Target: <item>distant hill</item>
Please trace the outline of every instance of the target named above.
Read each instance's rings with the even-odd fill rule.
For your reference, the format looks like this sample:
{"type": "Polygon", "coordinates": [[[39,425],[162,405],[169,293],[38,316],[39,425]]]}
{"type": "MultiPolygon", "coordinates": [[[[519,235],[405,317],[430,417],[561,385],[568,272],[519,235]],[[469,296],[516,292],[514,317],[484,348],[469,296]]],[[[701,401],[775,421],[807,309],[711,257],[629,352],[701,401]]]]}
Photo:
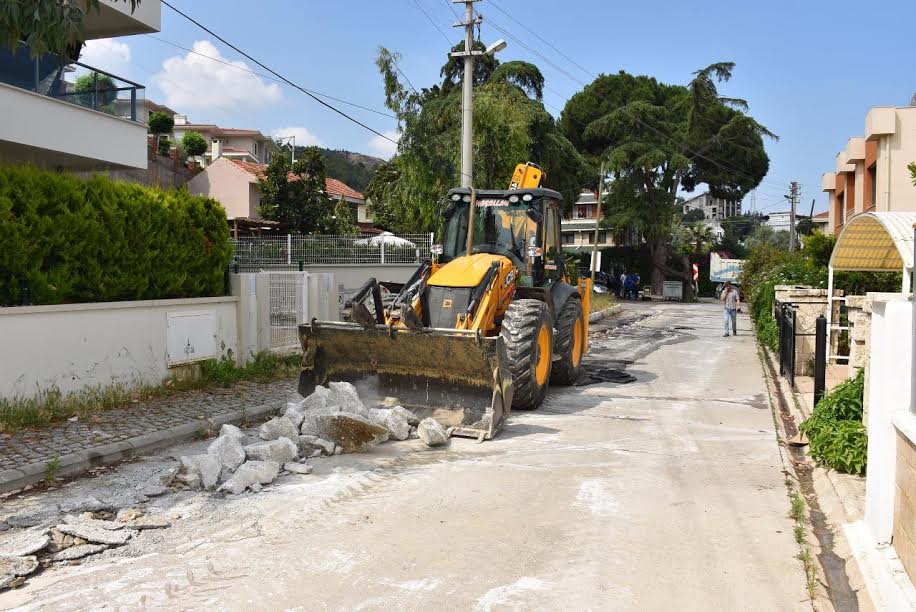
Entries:
{"type": "MultiPolygon", "coordinates": [[[[336,150],[320,148],[327,176],[343,182],[359,192],[364,192],[376,169],[385,161],[379,158],[345,150],[336,150]]],[[[297,153],[301,147],[297,147],[297,153]]]]}

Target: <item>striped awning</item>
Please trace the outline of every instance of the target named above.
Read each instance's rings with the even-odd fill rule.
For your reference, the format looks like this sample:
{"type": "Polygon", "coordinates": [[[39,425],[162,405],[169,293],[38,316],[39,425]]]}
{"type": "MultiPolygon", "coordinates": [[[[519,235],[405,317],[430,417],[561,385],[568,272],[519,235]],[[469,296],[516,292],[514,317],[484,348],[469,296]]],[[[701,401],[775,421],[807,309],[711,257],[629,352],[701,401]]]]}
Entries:
{"type": "Polygon", "coordinates": [[[871,212],[854,216],[845,226],[838,239],[831,256],[830,265],[834,270],[857,271],[900,271],[912,269],[914,258],[914,224],[916,224],[916,212],[871,212]]]}

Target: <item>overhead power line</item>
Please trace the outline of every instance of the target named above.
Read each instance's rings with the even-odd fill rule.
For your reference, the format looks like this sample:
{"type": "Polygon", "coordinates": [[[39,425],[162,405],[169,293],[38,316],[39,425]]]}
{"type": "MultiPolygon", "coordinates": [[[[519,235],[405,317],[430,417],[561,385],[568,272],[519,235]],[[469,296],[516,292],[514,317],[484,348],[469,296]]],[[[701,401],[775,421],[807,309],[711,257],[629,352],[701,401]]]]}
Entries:
{"type": "Polygon", "coordinates": [[[426,18],[442,36],[449,44],[449,49],[451,49],[453,42],[446,34],[442,29],[432,18],[429,14],[422,6],[417,0],[412,0],[414,5],[426,18]]]}
{"type": "Polygon", "coordinates": [[[303,87],[293,82],[245,52],[209,28],[172,5],[168,0],[161,0],[163,4],[198,27],[259,66],[290,86],[299,90],[317,102],[355,124],[396,145],[397,141],[376,130],[320,98],[303,87]]]}

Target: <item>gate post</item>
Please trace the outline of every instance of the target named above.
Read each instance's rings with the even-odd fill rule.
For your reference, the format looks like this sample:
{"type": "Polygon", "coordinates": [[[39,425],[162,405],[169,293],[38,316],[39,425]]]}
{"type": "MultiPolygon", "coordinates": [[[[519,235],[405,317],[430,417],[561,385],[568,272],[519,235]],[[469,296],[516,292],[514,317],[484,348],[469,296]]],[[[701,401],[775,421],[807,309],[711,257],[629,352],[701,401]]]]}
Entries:
{"type": "Polygon", "coordinates": [[[815,357],[814,382],[814,407],[821,400],[825,392],[826,383],[827,339],[827,321],[825,316],[821,315],[816,320],[815,357]]]}

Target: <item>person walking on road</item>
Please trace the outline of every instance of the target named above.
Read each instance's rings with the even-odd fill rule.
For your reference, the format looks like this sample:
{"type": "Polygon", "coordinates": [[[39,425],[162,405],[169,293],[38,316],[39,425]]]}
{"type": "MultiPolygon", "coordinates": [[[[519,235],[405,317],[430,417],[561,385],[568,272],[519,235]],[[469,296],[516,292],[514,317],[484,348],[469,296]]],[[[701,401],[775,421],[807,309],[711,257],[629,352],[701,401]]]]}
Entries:
{"type": "Polygon", "coordinates": [[[720,298],[724,305],[723,317],[724,319],[724,337],[728,337],[731,330],[732,335],[737,335],[737,312],[740,306],[740,296],[736,287],[730,282],[726,282],[720,298]]]}
{"type": "Polygon", "coordinates": [[[626,299],[626,286],[627,274],[625,269],[620,276],[620,297],[626,299]]]}

